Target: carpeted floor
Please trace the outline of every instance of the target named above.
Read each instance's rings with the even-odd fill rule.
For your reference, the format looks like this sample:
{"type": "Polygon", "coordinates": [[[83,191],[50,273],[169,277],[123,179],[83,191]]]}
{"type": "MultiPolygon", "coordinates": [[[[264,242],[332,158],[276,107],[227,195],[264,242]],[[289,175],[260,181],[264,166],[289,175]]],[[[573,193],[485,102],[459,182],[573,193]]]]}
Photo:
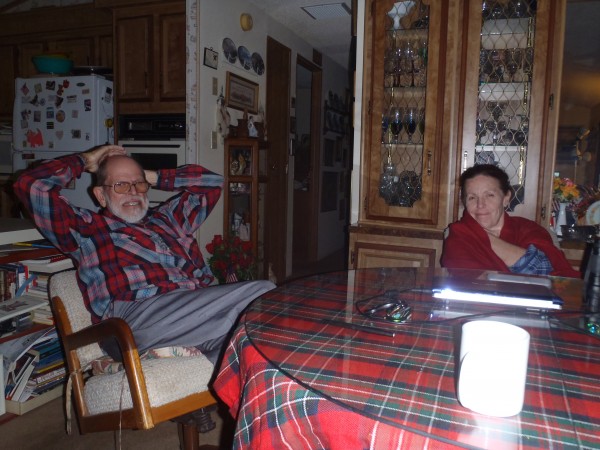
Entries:
{"type": "MultiPolygon", "coordinates": [[[[0,450],[109,450],[113,449],[132,450],[176,450],[180,449],[177,423],[171,422],[165,422],[150,430],[144,431],[123,430],[119,438],[119,432],[105,432],[91,433],[83,435],[79,434],[76,423],[73,424],[73,435],[66,435],[65,426],[64,398],[58,398],[21,416],[14,416],[8,415],[0,416],[0,450]]],[[[233,422],[225,411],[211,414],[218,427],[206,434],[200,434],[200,445],[212,445],[222,449],[230,449],[233,426],[233,422]]]]}

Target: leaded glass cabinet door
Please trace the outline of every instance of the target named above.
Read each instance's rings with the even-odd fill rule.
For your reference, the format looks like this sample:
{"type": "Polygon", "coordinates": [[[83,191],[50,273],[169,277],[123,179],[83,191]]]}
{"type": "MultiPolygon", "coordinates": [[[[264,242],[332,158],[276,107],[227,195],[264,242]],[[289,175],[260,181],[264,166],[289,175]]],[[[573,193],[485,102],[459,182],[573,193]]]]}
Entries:
{"type": "Polygon", "coordinates": [[[513,0],[500,1],[472,0],[468,5],[467,48],[465,63],[464,106],[461,171],[476,164],[493,164],[502,168],[508,173],[513,191],[509,212],[532,219],[538,219],[544,190],[551,178],[551,172],[545,164],[545,159],[554,157],[544,151],[549,114],[552,107],[550,87],[552,62],[552,42],[549,36],[550,23],[559,1],[513,0]]]}
{"type": "Polygon", "coordinates": [[[438,74],[444,70],[440,67],[440,61],[445,51],[445,39],[441,39],[442,16],[447,10],[447,1],[416,0],[396,2],[390,1],[375,1],[371,3],[370,24],[372,36],[370,54],[370,67],[366,67],[371,77],[368,87],[370,99],[368,129],[365,145],[366,182],[367,186],[364,202],[363,219],[370,221],[436,223],[438,210],[436,205],[439,195],[440,160],[437,129],[444,125],[437,122],[442,113],[439,107],[443,102],[443,83],[438,74]]]}

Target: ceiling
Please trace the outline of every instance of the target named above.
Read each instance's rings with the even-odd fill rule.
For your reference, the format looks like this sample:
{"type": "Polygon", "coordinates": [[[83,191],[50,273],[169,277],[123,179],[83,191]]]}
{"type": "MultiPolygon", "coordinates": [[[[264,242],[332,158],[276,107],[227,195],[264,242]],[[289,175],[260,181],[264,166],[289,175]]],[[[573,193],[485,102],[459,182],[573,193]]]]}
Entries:
{"type": "Polygon", "coordinates": [[[318,50],[343,67],[347,67],[349,63],[349,56],[351,37],[351,14],[345,14],[337,18],[315,20],[304,11],[301,7],[338,3],[344,3],[349,11],[351,10],[351,0],[246,0],[251,4],[268,15],[318,50]]]}
{"type": "MultiPolygon", "coordinates": [[[[567,9],[563,75],[561,97],[561,102],[566,106],[575,106],[590,107],[600,104],[600,25],[600,0],[567,0],[567,9]]],[[[343,2],[350,8],[351,0],[247,0],[300,37],[327,56],[346,68],[349,60],[351,25],[351,15],[342,18],[319,20],[314,20],[302,10],[303,6],[327,4],[337,2],[343,2]]]]}

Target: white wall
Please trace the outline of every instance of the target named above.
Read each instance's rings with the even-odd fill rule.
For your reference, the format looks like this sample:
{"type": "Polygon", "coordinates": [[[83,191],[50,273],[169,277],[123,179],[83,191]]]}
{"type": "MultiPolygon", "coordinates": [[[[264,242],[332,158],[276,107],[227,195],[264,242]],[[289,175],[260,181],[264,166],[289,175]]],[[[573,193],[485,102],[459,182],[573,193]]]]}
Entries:
{"type": "MultiPolygon", "coordinates": [[[[224,173],[224,142],[220,138],[216,149],[210,149],[211,132],[216,129],[217,96],[212,94],[212,78],[217,77],[219,89],[224,88],[227,70],[259,84],[259,104],[264,106],[266,102],[266,73],[260,76],[241,67],[238,62],[231,64],[224,59],[222,44],[224,38],[229,37],[237,46],[244,45],[252,52],[257,52],[262,56],[268,70],[268,61],[266,57],[267,34],[292,50],[291,87],[290,95],[295,96],[295,76],[297,55],[299,54],[312,61],[313,48],[281,25],[268,17],[243,0],[202,0],[198,2],[197,76],[196,96],[197,102],[197,115],[196,119],[197,135],[198,162],[206,167],[219,173],[224,173]],[[212,48],[219,53],[219,63],[217,71],[202,64],[202,59],[205,47],[212,48]],[[244,33],[239,22],[241,13],[250,13],[253,17],[253,29],[244,33]]],[[[323,55],[323,99],[325,99],[329,90],[344,92],[347,81],[345,70],[323,55]]],[[[212,240],[213,235],[223,233],[223,200],[220,200],[202,228],[200,235],[200,245],[206,256],[205,245],[212,240]]],[[[319,245],[328,249],[339,242],[343,245],[343,223],[331,228],[331,236],[319,236],[319,245]]],[[[288,240],[288,275],[291,268],[291,228],[288,240]]],[[[230,109],[233,124],[242,116],[242,112],[230,109]]],[[[322,222],[319,218],[319,229],[329,227],[329,214],[322,222]]],[[[289,194],[293,199],[292,181],[290,176],[289,194]]],[[[287,223],[292,227],[291,211],[287,223]]],[[[187,0],[188,5],[194,4],[196,0],[187,0]]]]}

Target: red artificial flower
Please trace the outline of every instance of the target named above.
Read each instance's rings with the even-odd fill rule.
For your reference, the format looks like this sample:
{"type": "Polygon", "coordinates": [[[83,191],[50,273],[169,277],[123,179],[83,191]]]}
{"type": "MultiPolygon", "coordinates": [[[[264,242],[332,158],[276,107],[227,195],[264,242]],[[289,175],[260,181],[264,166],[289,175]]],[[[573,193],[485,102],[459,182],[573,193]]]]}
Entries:
{"type": "Polygon", "coordinates": [[[208,260],[208,264],[215,278],[221,283],[231,282],[234,280],[248,280],[256,278],[256,267],[253,250],[252,242],[243,241],[237,236],[224,238],[222,235],[215,235],[210,243],[206,244],[206,250],[212,255],[208,260]]]}

